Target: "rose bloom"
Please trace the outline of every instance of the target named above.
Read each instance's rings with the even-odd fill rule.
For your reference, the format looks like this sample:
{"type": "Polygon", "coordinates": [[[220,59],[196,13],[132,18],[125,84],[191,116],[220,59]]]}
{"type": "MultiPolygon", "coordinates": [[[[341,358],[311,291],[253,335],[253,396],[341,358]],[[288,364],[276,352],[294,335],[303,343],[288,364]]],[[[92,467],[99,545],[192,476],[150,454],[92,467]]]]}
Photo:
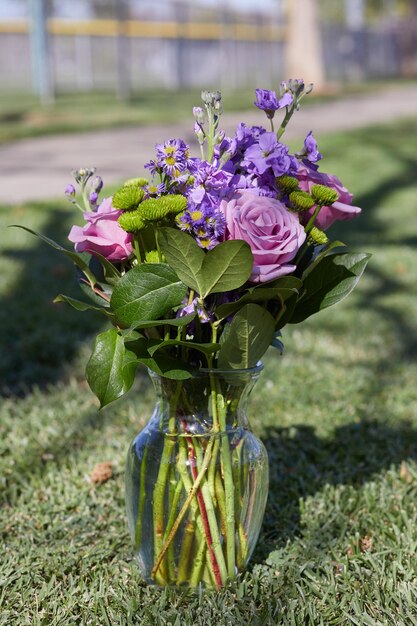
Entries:
{"type": "Polygon", "coordinates": [[[95,212],[88,212],[84,213],[84,218],[87,223],[82,227],[75,225],[71,228],[68,238],[71,242],[75,243],[75,250],[78,252],[99,253],[108,260],[114,262],[120,262],[125,260],[133,253],[132,242],[132,235],[124,231],[118,223],[116,219],[121,215],[122,211],[114,209],[112,205],[112,198],[105,198],[101,203],[95,212]]]}
{"type": "MultiPolygon", "coordinates": [[[[340,220],[342,221],[349,220],[361,213],[361,208],[351,205],[353,197],[336,176],[319,172],[305,165],[301,164],[296,174],[299,184],[300,189],[309,193],[314,184],[319,184],[327,186],[335,190],[339,195],[339,199],[330,206],[326,206],[322,207],[315,221],[315,225],[322,230],[329,228],[335,221],[340,220]]],[[[314,211],[314,207],[305,213],[306,221],[310,218],[314,211]]]]}
{"type": "Polygon", "coordinates": [[[232,199],[221,201],[220,208],[225,215],[226,225],[225,239],[242,239],[249,244],[254,257],[254,263],[250,281],[263,283],[291,273],[296,269],[295,265],[290,263],[294,258],[306,237],[303,227],[299,222],[297,215],[291,212],[278,200],[264,196],[260,196],[248,189],[235,194],[232,199]]]}

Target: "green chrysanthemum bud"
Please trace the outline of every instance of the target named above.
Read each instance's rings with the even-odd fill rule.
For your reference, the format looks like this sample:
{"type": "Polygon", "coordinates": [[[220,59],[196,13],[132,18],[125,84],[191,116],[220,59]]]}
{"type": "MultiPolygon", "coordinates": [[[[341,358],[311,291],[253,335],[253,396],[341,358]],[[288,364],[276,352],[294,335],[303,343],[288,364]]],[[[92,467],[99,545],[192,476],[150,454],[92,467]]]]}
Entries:
{"type": "Polygon", "coordinates": [[[143,199],[144,195],[143,189],[138,186],[132,184],[130,185],[124,186],[117,191],[114,195],[112,200],[112,204],[114,208],[118,209],[127,210],[131,210],[136,209],[143,199]]]}
{"type": "Polygon", "coordinates": [[[315,203],[311,196],[307,192],[301,191],[294,191],[289,194],[289,198],[292,205],[298,210],[302,211],[306,211],[312,208],[315,203]]]}
{"type": "Polygon", "coordinates": [[[283,175],[277,178],[276,177],[276,182],[280,190],[287,194],[289,194],[294,191],[298,189],[298,180],[294,177],[292,177],[287,175],[283,175]]]}
{"type": "Polygon", "coordinates": [[[144,220],[151,221],[157,221],[171,215],[176,215],[179,213],[183,212],[187,204],[187,199],[183,196],[179,194],[172,194],[174,195],[164,196],[157,198],[151,198],[144,201],[139,207],[140,214],[144,220]]]}
{"type": "Polygon", "coordinates": [[[159,255],[157,250],[152,250],[148,252],[147,252],[145,256],[145,261],[148,263],[157,263],[161,262],[160,259],[159,255]]]}
{"type": "Polygon", "coordinates": [[[123,213],[118,219],[118,223],[126,232],[133,233],[142,230],[146,225],[145,221],[144,221],[138,210],[123,213]]]}
{"type": "Polygon", "coordinates": [[[313,227],[309,233],[309,237],[312,243],[319,245],[323,245],[327,243],[329,240],[327,236],[323,231],[318,228],[314,226],[313,227]]]}
{"type": "Polygon", "coordinates": [[[141,177],[135,177],[137,178],[132,178],[125,181],[123,185],[124,187],[133,185],[134,186],[143,187],[148,184],[149,181],[145,178],[141,177]]]}
{"type": "Polygon", "coordinates": [[[311,190],[311,194],[314,200],[318,205],[323,206],[329,206],[338,200],[339,194],[334,190],[326,186],[317,184],[313,186],[311,190]]]}

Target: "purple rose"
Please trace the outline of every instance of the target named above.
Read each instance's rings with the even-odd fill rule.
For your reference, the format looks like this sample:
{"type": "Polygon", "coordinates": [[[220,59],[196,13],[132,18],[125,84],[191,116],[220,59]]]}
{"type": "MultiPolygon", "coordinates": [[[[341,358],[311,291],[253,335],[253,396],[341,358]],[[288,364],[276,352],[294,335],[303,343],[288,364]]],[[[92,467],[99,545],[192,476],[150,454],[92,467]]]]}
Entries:
{"type": "MultiPolygon", "coordinates": [[[[338,220],[342,221],[349,220],[361,213],[361,208],[351,205],[353,197],[336,176],[319,172],[301,163],[296,174],[299,184],[300,189],[309,193],[312,187],[316,184],[324,185],[336,191],[339,195],[339,199],[330,206],[326,206],[322,207],[315,221],[315,225],[322,230],[329,228],[334,222],[338,220]]],[[[307,221],[314,212],[314,208],[306,212],[305,216],[307,221]]]]}
{"type": "Polygon", "coordinates": [[[294,258],[306,237],[304,230],[300,224],[297,215],[291,212],[279,201],[270,197],[260,196],[252,191],[238,191],[230,201],[223,200],[220,205],[226,219],[226,239],[242,239],[249,244],[254,257],[254,264],[252,273],[250,277],[250,282],[266,282],[291,273],[296,269],[295,265],[290,263],[294,258]]]}
{"type": "Polygon", "coordinates": [[[84,218],[87,223],[82,227],[74,225],[71,230],[67,238],[74,243],[76,252],[87,252],[94,255],[95,252],[99,253],[110,261],[115,262],[120,262],[125,260],[133,253],[132,242],[132,235],[124,231],[118,223],[118,217],[121,215],[122,211],[114,209],[112,205],[112,198],[105,198],[101,203],[96,212],[84,212],[84,218]]]}

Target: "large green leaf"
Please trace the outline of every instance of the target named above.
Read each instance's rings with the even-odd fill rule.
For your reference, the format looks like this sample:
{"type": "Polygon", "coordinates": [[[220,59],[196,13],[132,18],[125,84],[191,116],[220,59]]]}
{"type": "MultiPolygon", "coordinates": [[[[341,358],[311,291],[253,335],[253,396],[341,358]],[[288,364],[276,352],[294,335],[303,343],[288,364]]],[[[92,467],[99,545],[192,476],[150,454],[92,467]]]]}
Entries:
{"type": "Polygon", "coordinates": [[[10,225],[14,227],[20,228],[36,236],[53,248],[61,252],[73,261],[74,264],[78,266],[80,270],[84,273],[91,285],[97,284],[97,279],[90,269],[88,265],[85,261],[80,254],[66,249],[56,242],[48,237],[26,227],[19,225],[10,225]]]}
{"type": "Polygon", "coordinates": [[[290,319],[289,323],[298,323],[317,312],[335,304],[345,298],[353,290],[360,278],[368,262],[371,255],[364,253],[344,253],[325,256],[304,279],[304,293],[297,303],[290,319]]]}
{"type": "Polygon", "coordinates": [[[275,330],[275,323],[274,319],[270,313],[258,305],[250,303],[246,305],[236,314],[231,323],[226,338],[222,344],[218,358],[218,367],[221,369],[240,369],[254,367],[258,361],[263,355],[271,343],[275,330]]]}
{"type": "Polygon", "coordinates": [[[203,298],[212,293],[218,293],[238,288],[247,281],[252,271],[253,263],[253,256],[248,244],[241,240],[226,241],[219,244],[209,251],[203,251],[191,236],[176,229],[167,227],[159,229],[161,249],[171,267],[175,270],[182,282],[195,291],[203,298]]]}
{"type": "Polygon", "coordinates": [[[117,333],[116,329],[111,329],[102,333],[97,336],[94,344],[93,352],[87,364],[86,373],[88,382],[91,389],[99,399],[101,407],[103,407],[126,393],[133,384],[137,362],[136,355],[126,348],[122,337],[117,333]]]}
{"type": "Polygon", "coordinates": [[[179,306],[187,293],[187,288],[178,278],[174,271],[166,264],[145,264],[137,266],[125,274],[114,287],[110,304],[118,323],[123,326],[132,326],[138,322],[157,319],[161,317],[174,307],[179,306]]]}

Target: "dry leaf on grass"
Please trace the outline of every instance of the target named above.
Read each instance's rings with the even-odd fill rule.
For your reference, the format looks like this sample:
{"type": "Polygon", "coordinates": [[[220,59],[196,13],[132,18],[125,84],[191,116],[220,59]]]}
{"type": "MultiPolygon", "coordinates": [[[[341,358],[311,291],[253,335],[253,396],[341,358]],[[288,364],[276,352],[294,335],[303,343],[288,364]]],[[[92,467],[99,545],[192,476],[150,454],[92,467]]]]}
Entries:
{"type": "Polygon", "coordinates": [[[90,479],[92,484],[101,484],[113,477],[112,462],[101,462],[96,465],[91,473],[90,479]]]}

